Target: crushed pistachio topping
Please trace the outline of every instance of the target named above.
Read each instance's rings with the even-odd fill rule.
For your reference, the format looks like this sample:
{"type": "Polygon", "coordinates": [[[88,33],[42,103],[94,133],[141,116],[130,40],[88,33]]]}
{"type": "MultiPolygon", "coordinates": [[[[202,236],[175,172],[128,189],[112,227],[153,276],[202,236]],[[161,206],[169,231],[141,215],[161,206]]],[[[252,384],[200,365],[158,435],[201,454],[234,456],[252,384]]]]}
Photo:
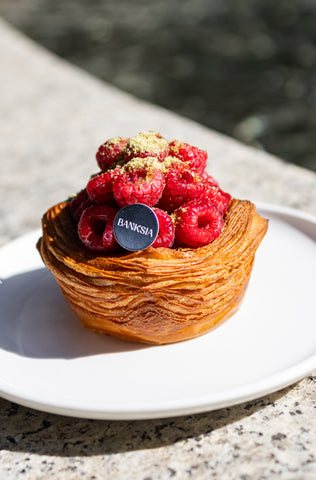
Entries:
{"type": "Polygon", "coordinates": [[[182,143],[183,142],[181,142],[178,140],[173,140],[172,145],[170,149],[175,152],[177,152],[179,149],[182,143]]]}
{"type": "Polygon", "coordinates": [[[193,181],[196,183],[202,183],[204,181],[202,177],[198,174],[194,172],[191,172],[193,177],[193,181]]]}
{"type": "Polygon", "coordinates": [[[146,168],[148,174],[152,174],[156,171],[161,169],[161,162],[160,162],[154,157],[148,157],[144,158],[136,157],[123,166],[123,170],[126,171],[137,171],[137,170],[142,168],[146,168]]]}
{"type": "Polygon", "coordinates": [[[177,222],[177,217],[176,213],[172,213],[171,212],[170,217],[174,225],[175,227],[177,222]]]}
{"type": "Polygon", "coordinates": [[[128,151],[132,151],[133,153],[144,152],[158,153],[168,148],[168,142],[159,134],[155,132],[151,131],[147,131],[138,134],[130,139],[127,144],[126,149],[128,151]]]}
{"type": "Polygon", "coordinates": [[[160,163],[161,167],[160,167],[163,173],[166,173],[170,167],[174,164],[184,164],[184,162],[176,157],[171,156],[167,156],[163,161],[163,162],[160,163]]]}
{"type": "Polygon", "coordinates": [[[105,146],[105,144],[110,145],[115,145],[119,143],[123,140],[125,140],[125,138],[120,136],[116,136],[118,137],[114,137],[106,141],[104,144],[105,146]]]}

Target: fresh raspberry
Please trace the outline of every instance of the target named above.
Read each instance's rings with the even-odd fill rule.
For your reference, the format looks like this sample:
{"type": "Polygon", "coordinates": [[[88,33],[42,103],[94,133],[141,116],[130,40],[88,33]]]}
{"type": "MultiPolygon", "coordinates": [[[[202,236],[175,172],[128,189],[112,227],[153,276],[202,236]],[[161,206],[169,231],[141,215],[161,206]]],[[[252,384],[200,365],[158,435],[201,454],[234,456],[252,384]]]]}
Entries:
{"type": "Polygon", "coordinates": [[[207,201],[219,210],[222,215],[226,212],[231,199],[231,195],[225,192],[218,187],[213,185],[210,183],[206,182],[203,194],[201,195],[201,199],[207,201]]]}
{"type": "Polygon", "coordinates": [[[171,217],[164,211],[158,208],[153,208],[158,220],[159,226],[159,230],[158,235],[155,241],[151,246],[157,248],[160,247],[172,247],[174,242],[175,234],[174,224],[171,217]]]}
{"type": "Polygon", "coordinates": [[[121,137],[116,137],[108,140],[103,144],[99,148],[96,154],[96,159],[101,171],[106,171],[110,165],[117,161],[120,157],[129,139],[121,137]]]}
{"type": "Polygon", "coordinates": [[[177,140],[173,140],[173,141],[169,143],[170,151],[170,156],[176,157],[184,162],[188,165],[190,169],[200,174],[202,174],[205,169],[207,161],[207,152],[198,148],[177,140]]]}
{"type": "Polygon", "coordinates": [[[127,162],[134,158],[139,158],[154,157],[161,161],[169,154],[169,143],[158,133],[150,131],[140,133],[129,140],[126,146],[124,153],[124,158],[125,162],[127,162]]]}
{"type": "Polygon", "coordinates": [[[210,175],[205,171],[201,175],[206,184],[211,185],[209,186],[214,186],[218,187],[219,185],[217,181],[210,175]]]}
{"type": "Polygon", "coordinates": [[[170,166],[165,175],[165,187],[161,199],[158,206],[170,213],[172,212],[183,204],[191,200],[200,198],[205,188],[202,178],[196,173],[191,171],[185,163],[181,162],[175,162],[170,166]]]}
{"type": "Polygon", "coordinates": [[[113,183],[115,176],[119,173],[120,169],[116,168],[102,173],[95,176],[91,178],[87,185],[86,189],[90,199],[96,203],[102,203],[113,204],[115,201],[113,193],[113,183]]]}
{"type": "Polygon", "coordinates": [[[69,205],[70,211],[75,222],[76,223],[78,223],[82,214],[85,209],[93,205],[93,203],[89,197],[86,189],[83,189],[76,195],[71,199],[69,205]]]}
{"type": "Polygon", "coordinates": [[[122,207],[129,204],[142,203],[153,207],[161,197],[164,186],[164,177],[159,167],[159,162],[154,158],[146,158],[148,159],[137,158],[132,160],[122,168],[114,180],[113,185],[113,190],[114,196],[118,204],[122,207]]]}
{"type": "Polygon", "coordinates": [[[86,189],[82,189],[82,190],[70,199],[70,203],[69,204],[71,213],[73,214],[83,202],[87,200],[89,197],[86,189]]]}
{"type": "Polygon", "coordinates": [[[113,251],[117,245],[113,231],[113,222],[117,212],[118,211],[106,205],[93,205],[85,210],[82,214],[78,226],[78,233],[81,240],[89,249],[97,251],[113,251]]]}
{"type": "Polygon", "coordinates": [[[195,248],[203,246],[212,242],[221,234],[223,226],[223,218],[217,209],[206,201],[202,200],[193,200],[178,209],[175,213],[176,228],[175,235],[177,243],[182,246],[186,246],[195,248]]]}

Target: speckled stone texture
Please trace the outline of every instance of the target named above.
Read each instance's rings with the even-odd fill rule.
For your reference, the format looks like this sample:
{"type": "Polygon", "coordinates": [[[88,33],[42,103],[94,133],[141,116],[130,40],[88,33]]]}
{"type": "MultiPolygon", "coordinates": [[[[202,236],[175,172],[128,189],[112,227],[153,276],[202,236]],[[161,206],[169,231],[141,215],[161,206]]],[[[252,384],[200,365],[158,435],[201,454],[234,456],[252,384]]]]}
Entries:
{"type": "Polygon", "coordinates": [[[315,378],[310,377],[299,384],[263,398],[231,408],[227,408],[208,413],[168,419],[147,421],[91,421],[44,414],[1,400],[0,478],[11,480],[17,478],[32,479],[52,478],[58,480],[83,478],[87,480],[120,479],[164,480],[171,479],[177,480],[218,478],[222,480],[276,480],[281,478],[288,480],[315,479],[316,434],[315,423],[315,378]]]}
{"type": "MultiPolygon", "coordinates": [[[[1,244],[39,226],[42,214],[51,205],[79,190],[96,167],[94,156],[97,146],[110,136],[123,135],[129,136],[148,129],[159,131],[168,138],[181,138],[207,149],[209,154],[209,170],[233,196],[290,206],[316,214],[316,177],[313,173],[285,163],[265,153],[250,149],[190,121],[138,100],[103,83],[58,59],[32,43],[0,21],[1,108],[0,125],[1,244]]],[[[208,413],[169,419],[145,421],[100,421],[68,418],[39,412],[0,399],[0,479],[17,479],[127,479],[132,480],[197,479],[272,480],[281,478],[288,480],[316,479],[316,398],[315,377],[311,376],[289,388],[249,403],[208,413]]]]}

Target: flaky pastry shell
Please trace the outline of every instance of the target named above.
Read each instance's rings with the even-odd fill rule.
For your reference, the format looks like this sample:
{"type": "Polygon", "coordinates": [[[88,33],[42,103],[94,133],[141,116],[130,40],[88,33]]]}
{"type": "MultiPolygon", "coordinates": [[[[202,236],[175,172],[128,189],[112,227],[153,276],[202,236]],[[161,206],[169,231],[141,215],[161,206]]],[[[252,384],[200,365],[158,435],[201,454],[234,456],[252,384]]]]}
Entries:
{"type": "Polygon", "coordinates": [[[86,328],[128,340],[154,344],[164,344],[190,339],[205,333],[236,312],[246,290],[254,260],[255,253],[267,230],[268,221],[260,216],[251,202],[233,199],[225,215],[223,232],[213,243],[194,249],[149,248],[135,253],[104,255],[89,251],[79,240],[67,203],[61,203],[48,210],[42,221],[43,235],[38,242],[38,249],[45,264],[53,274],[72,310],[86,328]]]}

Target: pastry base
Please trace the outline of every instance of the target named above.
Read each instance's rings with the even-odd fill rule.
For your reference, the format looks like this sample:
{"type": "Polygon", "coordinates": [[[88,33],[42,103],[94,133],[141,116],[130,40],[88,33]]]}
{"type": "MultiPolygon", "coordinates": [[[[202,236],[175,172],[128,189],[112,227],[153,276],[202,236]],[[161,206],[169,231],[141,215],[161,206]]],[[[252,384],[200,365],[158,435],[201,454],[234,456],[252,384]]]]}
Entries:
{"type": "Polygon", "coordinates": [[[191,339],[207,332],[236,312],[245,293],[253,265],[255,253],[268,228],[268,221],[260,216],[251,202],[233,199],[226,211],[223,232],[213,243],[196,249],[184,248],[175,249],[163,248],[151,248],[130,254],[104,255],[89,251],[79,240],[67,203],[61,203],[48,210],[42,220],[43,236],[39,239],[37,247],[46,266],[52,272],[73,312],[87,328],[127,340],[152,344],[165,344],[191,339]]]}

